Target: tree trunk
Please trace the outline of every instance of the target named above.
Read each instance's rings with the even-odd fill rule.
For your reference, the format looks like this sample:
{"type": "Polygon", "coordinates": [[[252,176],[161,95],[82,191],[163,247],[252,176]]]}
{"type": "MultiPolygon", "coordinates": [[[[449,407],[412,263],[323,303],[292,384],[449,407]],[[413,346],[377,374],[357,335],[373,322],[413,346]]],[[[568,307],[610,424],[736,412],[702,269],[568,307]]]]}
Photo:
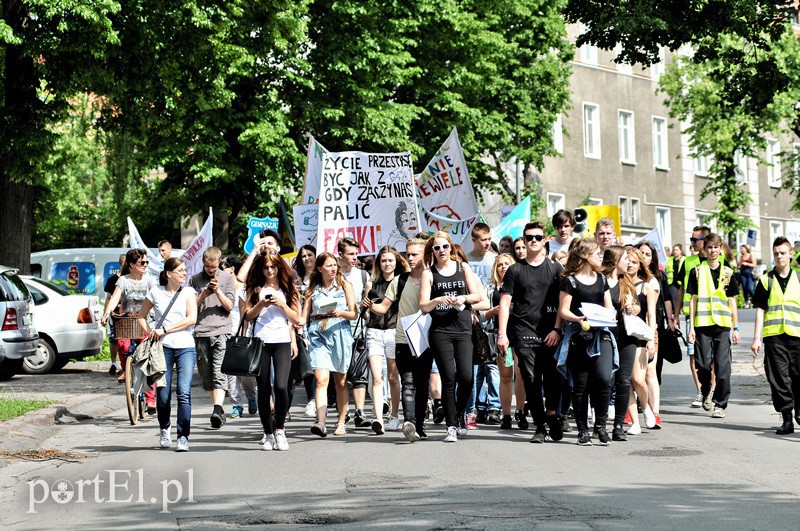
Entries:
{"type": "MultiPolygon", "coordinates": [[[[0,134],[0,187],[0,254],[0,264],[17,268],[24,273],[30,272],[30,260],[34,188],[32,184],[36,167],[28,162],[37,155],[23,150],[30,145],[28,141],[38,133],[44,134],[37,119],[37,100],[36,89],[38,85],[32,59],[24,56],[18,46],[6,45],[2,84],[3,93],[0,102],[0,128],[4,129],[0,134]]],[[[20,35],[28,13],[24,3],[16,0],[3,0],[3,18],[11,28],[20,35]]]]}

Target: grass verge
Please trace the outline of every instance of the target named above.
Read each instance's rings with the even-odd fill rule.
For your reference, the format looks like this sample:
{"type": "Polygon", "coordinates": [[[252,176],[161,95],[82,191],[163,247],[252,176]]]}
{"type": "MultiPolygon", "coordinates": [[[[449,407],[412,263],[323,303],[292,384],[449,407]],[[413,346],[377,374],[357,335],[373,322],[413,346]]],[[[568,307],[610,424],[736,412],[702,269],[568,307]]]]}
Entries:
{"type": "Polygon", "coordinates": [[[28,399],[17,397],[11,397],[1,394],[0,397],[0,421],[5,421],[22,415],[30,411],[34,411],[46,407],[54,402],[54,400],[28,399]]]}

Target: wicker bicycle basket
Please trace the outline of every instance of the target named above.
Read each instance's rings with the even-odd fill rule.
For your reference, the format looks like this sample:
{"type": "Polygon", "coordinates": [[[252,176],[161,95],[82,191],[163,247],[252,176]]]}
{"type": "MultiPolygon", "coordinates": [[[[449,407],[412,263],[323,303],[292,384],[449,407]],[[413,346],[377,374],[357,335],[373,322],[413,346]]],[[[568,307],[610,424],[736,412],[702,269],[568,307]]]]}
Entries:
{"type": "Polygon", "coordinates": [[[144,332],[138,321],[137,317],[122,316],[124,317],[114,317],[114,327],[115,337],[118,339],[141,339],[144,334],[144,332]]]}

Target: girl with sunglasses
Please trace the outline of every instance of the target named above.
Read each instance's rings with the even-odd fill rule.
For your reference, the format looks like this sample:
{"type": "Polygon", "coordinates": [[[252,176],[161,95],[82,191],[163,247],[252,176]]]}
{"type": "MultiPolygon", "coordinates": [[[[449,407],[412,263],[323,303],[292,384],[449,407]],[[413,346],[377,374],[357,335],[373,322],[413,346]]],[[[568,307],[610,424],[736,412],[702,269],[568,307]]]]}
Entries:
{"type": "Polygon", "coordinates": [[[246,308],[242,319],[255,322],[253,335],[262,340],[261,369],[257,380],[258,410],[264,432],[262,440],[262,450],[289,450],[284,427],[289,401],[288,387],[292,359],[297,355],[296,339],[292,325],[300,322],[300,311],[299,296],[293,280],[293,274],[284,260],[278,254],[261,254],[256,258],[254,266],[248,274],[246,285],[246,308]],[[273,417],[270,406],[270,398],[274,394],[275,412],[273,417]]]}
{"type": "Polygon", "coordinates": [[[465,412],[473,384],[473,346],[471,337],[472,319],[470,311],[471,305],[480,303],[483,298],[479,282],[467,266],[463,265],[447,232],[439,231],[426,242],[424,258],[430,269],[423,272],[420,289],[420,310],[431,315],[429,339],[442,380],[442,399],[446,417],[447,433],[444,442],[456,442],[459,436],[464,437],[467,433],[465,412]]]}

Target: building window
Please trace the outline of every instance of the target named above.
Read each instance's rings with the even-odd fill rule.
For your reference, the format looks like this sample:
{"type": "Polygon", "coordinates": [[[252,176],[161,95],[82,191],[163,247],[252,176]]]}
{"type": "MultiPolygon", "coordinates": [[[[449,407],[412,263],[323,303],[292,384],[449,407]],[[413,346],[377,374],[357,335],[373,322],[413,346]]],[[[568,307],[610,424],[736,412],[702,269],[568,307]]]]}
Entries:
{"type": "Polygon", "coordinates": [[[792,165],[793,177],[796,180],[800,175],[800,143],[793,143],[792,165]]]}
{"type": "Polygon", "coordinates": [[[640,200],[637,198],[632,198],[623,196],[619,196],[619,201],[621,223],[624,225],[640,225],[641,219],[640,200]]]}
{"type": "Polygon", "coordinates": [[[769,241],[772,242],[779,236],[784,236],[783,224],[782,222],[770,221],[770,236],[769,241]]]}
{"type": "Polygon", "coordinates": [[[629,225],[641,225],[641,219],[640,200],[637,198],[630,198],[630,218],[629,225]]]}
{"type": "Polygon", "coordinates": [[[564,154],[563,147],[563,124],[562,115],[558,114],[555,122],[553,126],[553,146],[556,151],[560,154],[564,154]]]}
{"type": "MultiPolygon", "coordinates": [[[[585,44],[580,47],[580,61],[586,64],[597,65],[598,61],[597,48],[589,44],[585,44]]],[[[581,24],[580,29],[581,35],[585,33],[587,29],[585,25],[581,24]]]]}
{"type": "Polygon", "coordinates": [[[653,157],[655,169],[669,170],[668,161],[668,149],[667,126],[667,122],[666,118],[654,116],[652,122],[653,157]]]}
{"type": "Polygon", "coordinates": [[[671,223],[671,211],[669,208],[661,207],[656,207],[655,211],[656,215],[656,228],[662,240],[662,244],[665,248],[665,252],[672,244],[671,223]]]}
{"type": "Polygon", "coordinates": [[[547,207],[548,217],[552,218],[553,215],[559,210],[566,208],[565,195],[563,194],[551,193],[547,193],[547,207]]]}
{"type": "MultiPolygon", "coordinates": [[[[632,64],[625,62],[619,62],[615,61],[616,67],[618,72],[622,74],[628,75],[632,75],[632,64]]],[[[621,43],[618,43],[614,50],[615,59],[616,57],[618,61],[619,56],[622,51],[622,47],[621,43]]]]}
{"type": "Polygon", "coordinates": [[[697,226],[706,226],[710,228],[712,232],[716,232],[715,223],[710,219],[712,214],[697,213],[697,226]]]}
{"type": "Polygon", "coordinates": [[[737,150],[734,155],[734,163],[736,175],[736,179],[737,183],[741,186],[746,184],[748,180],[748,159],[741,152],[737,150]]]}
{"type": "Polygon", "coordinates": [[[601,198],[597,198],[589,197],[586,202],[587,207],[588,206],[599,206],[603,205],[603,201],[601,198]]]}
{"type": "Polygon", "coordinates": [[[585,157],[599,159],[601,158],[600,141],[600,126],[599,105],[591,103],[583,103],[583,110],[584,150],[585,157]]]}
{"type": "Polygon", "coordinates": [[[620,162],[624,164],[636,164],[635,143],[634,112],[625,110],[619,110],[618,115],[619,149],[620,162]]]}
{"type": "Polygon", "coordinates": [[[780,151],[780,143],[776,140],[768,139],[767,142],[766,156],[767,168],[767,179],[769,187],[780,188],[782,183],[781,178],[780,151]]]}
{"type": "Polygon", "coordinates": [[[657,82],[659,81],[661,76],[664,72],[665,62],[666,59],[665,54],[665,50],[663,46],[658,46],[658,61],[652,64],[650,68],[651,76],[652,79],[657,82]]]}
{"type": "Polygon", "coordinates": [[[709,157],[706,155],[700,155],[696,154],[694,158],[694,172],[696,176],[704,177],[708,177],[709,173],[709,157]]]}

